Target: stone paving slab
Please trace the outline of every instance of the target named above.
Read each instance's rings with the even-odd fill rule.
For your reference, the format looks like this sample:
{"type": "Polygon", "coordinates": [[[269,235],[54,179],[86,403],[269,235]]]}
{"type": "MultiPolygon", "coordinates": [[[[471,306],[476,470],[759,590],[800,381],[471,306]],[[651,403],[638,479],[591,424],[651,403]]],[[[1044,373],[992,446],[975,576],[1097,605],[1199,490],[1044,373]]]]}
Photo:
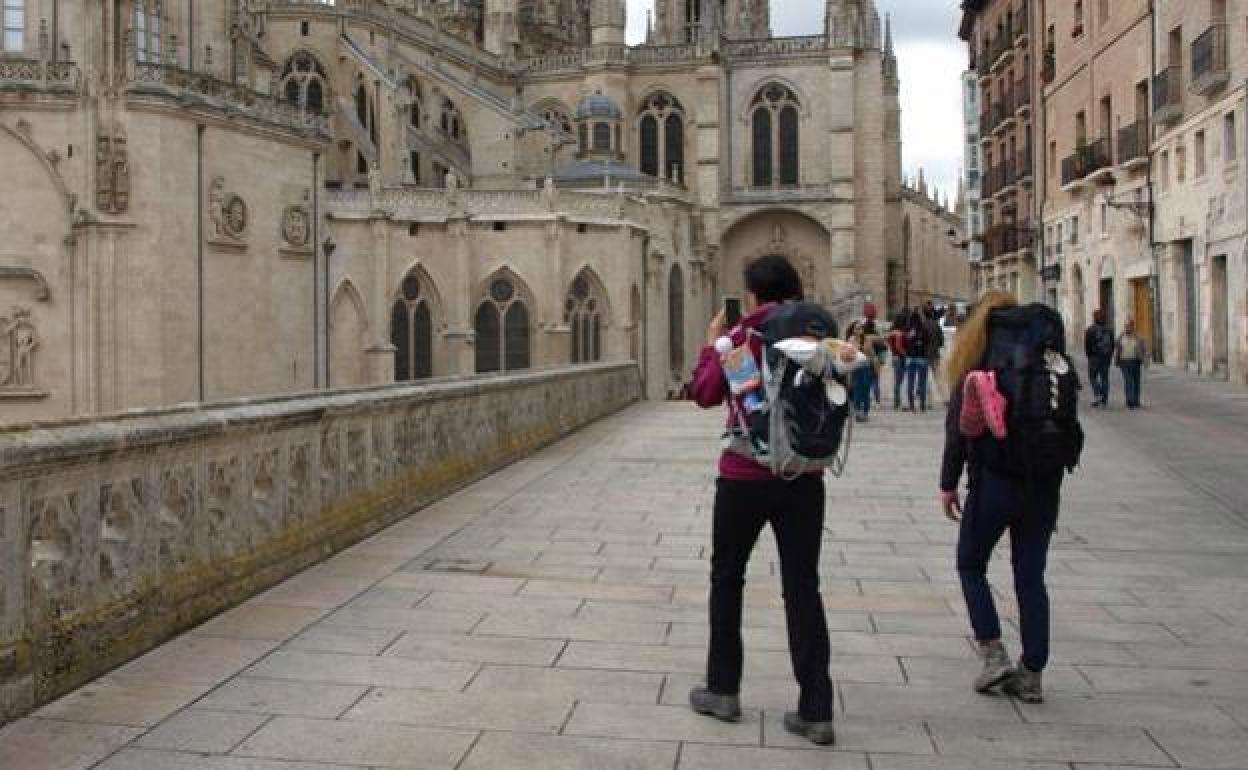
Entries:
{"type": "MultiPolygon", "coordinates": [[[[605,422],[424,510],[46,708],[43,715],[0,729],[0,768],[7,770],[332,770],[393,767],[528,770],[732,770],[736,768],[891,770],[1124,770],[1128,767],[1248,768],[1248,528],[1167,474],[1098,414],[1090,417],[1088,466],[1068,484],[1050,568],[1054,641],[1043,706],[973,694],[968,685],[976,670],[951,547],[957,531],[938,514],[926,476],[898,476],[893,464],[936,466],[940,416],[880,413],[856,433],[850,474],[831,481],[822,571],[837,689],[838,746],[820,749],[783,731],[780,719],[795,702],[774,540],[765,533],[751,562],[743,627],[746,650],[743,722],[728,725],[692,714],[686,696],[703,677],[715,417],[683,405],[649,404],[605,422]]],[[[1017,651],[1017,612],[1005,544],[990,569],[1010,649],[1017,651]]]]}

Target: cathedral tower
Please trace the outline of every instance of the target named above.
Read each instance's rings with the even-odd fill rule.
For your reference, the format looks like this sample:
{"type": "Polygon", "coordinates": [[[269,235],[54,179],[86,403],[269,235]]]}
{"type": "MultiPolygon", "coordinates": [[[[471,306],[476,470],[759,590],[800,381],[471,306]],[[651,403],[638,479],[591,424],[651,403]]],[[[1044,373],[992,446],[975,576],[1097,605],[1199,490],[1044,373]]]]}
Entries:
{"type": "Polygon", "coordinates": [[[592,0],[590,19],[592,40],[592,44],[625,44],[626,10],[625,0],[592,0]]]}

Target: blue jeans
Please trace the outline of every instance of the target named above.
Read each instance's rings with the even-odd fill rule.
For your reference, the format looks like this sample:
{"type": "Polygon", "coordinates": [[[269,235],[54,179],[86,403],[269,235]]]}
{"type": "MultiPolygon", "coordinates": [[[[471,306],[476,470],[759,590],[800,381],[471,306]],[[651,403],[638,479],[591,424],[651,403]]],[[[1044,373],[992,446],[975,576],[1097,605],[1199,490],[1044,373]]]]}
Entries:
{"type": "Polygon", "coordinates": [[[1029,487],[1026,482],[1000,477],[981,469],[971,484],[961,522],[957,547],[957,567],[972,626],[977,640],[982,642],[1001,639],[1001,628],[986,571],[993,550],[1005,530],[1009,529],[1015,592],[1019,608],[1022,644],[1022,661],[1031,671],[1043,671],[1049,659],[1049,599],[1044,579],[1049,544],[1056,527],[1060,498],[1060,479],[1038,479],[1029,487]]]}
{"type": "Polygon", "coordinates": [[[901,393],[906,380],[906,360],[903,356],[892,355],[892,368],[894,377],[893,390],[895,408],[899,408],[901,404],[901,393]]]}
{"type": "Polygon", "coordinates": [[[922,409],[927,409],[928,383],[928,360],[924,358],[907,357],[906,363],[908,398],[908,404],[911,409],[915,408],[916,395],[922,409]]]}
{"type": "Polygon", "coordinates": [[[872,367],[868,365],[854,371],[852,383],[852,395],[854,408],[857,413],[864,416],[869,414],[871,406],[872,391],[876,380],[872,367]]]}
{"type": "Polygon", "coordinates": [[[1142,362],[1138,359],[1133,360],[1125,360],[1118,362],[1123,378],[1126,404],[1130,408],[1136,408],[1140,407],[1142,371],[1142,362]]]}
{"type": "Polygon", "coordinates": [[[1109,378],[1111,359],[1107,357],[1088,357],[1089,380],[1094,396],[1094,400],[1104,404],[1108,403],[1110,385],[1109,378]]]}

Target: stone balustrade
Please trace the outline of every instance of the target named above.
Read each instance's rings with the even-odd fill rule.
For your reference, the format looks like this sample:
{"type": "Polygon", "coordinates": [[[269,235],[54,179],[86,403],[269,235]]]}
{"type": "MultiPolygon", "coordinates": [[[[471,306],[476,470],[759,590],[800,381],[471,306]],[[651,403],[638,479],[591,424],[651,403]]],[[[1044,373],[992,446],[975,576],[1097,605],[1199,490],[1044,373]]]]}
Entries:
{"type": "MultiPolygon", "coordinates": [[[[640,224],[648,221],[644,203],[632,192],[622,194],[617,190],[501,190],[443,189],[404,186],[386,188],[377,191],[361,190],[331,190],[326,192],[324,203],[330,216],[348,218],[379,214],[404,221],[438,222],[453,218],[492,220],[563,217],[585,221],[640,224]]],[[[683,190],[668,184],[654,190],[655,194],[687,198],[683,190]]]]}
{"type": "Polygon", "coordinates": [[[306,111],[295,105],[281,100],[274,96],[263,94],[242,85],[221,80],[208,74],[189,71],[175,66],[159,63],[131,62],[129,90],[133,93],[143,93],[176,96],[194,95],[207,106],[241,114],[256,120],[302,133],[327,137],[330,133],[328,116],[306,111]]]}
{"type": "Polygon", "coordinates": [[[795,55],[821,54],[827,51],[827,39],[822,35],[787,37],[725,42],[722,53],[729,58],[765,58],[772,59],[795,55]]]}
{"type": "Polygon", "coordinates": [[[11,426],[0,431],[0,722],[26,712],[374,532],[455,489],[640,399],[640,376],[635,364],[611,364],[173,408],[46,424],[11,426]]]}
{"type": "Polygon", "coordinates": [[[81,72],[74,62],[55,62],[36,59],[14,58],[0,58],[0,91],[12,90],[62,92],[77,95],[81,89],[81,72]]]}

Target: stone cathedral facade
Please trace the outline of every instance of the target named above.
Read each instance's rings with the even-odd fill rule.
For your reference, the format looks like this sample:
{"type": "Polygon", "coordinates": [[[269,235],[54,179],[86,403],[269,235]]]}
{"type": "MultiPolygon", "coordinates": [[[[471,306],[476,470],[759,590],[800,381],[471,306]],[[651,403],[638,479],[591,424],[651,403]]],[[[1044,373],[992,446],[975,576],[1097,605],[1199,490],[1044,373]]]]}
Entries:
{"type": "Polygon", "coordinates": [[[825,24],[802,37],[771,37],[768,0],[658,0],[644,45],[625,45],[625,0],[5,0],[0,53],[0,404],[0,424],[184,403],[631,358],[640,362],[649,397],[678,393],[697,355],[707,320],[725,296],[741,293],[741,266],[762,254],[786,254],[803,272],[811,296],[848,318],[866,301],[893,307],[902,248],[898,80],[891,39],[871,0],[826,0],[825,24]]]}

